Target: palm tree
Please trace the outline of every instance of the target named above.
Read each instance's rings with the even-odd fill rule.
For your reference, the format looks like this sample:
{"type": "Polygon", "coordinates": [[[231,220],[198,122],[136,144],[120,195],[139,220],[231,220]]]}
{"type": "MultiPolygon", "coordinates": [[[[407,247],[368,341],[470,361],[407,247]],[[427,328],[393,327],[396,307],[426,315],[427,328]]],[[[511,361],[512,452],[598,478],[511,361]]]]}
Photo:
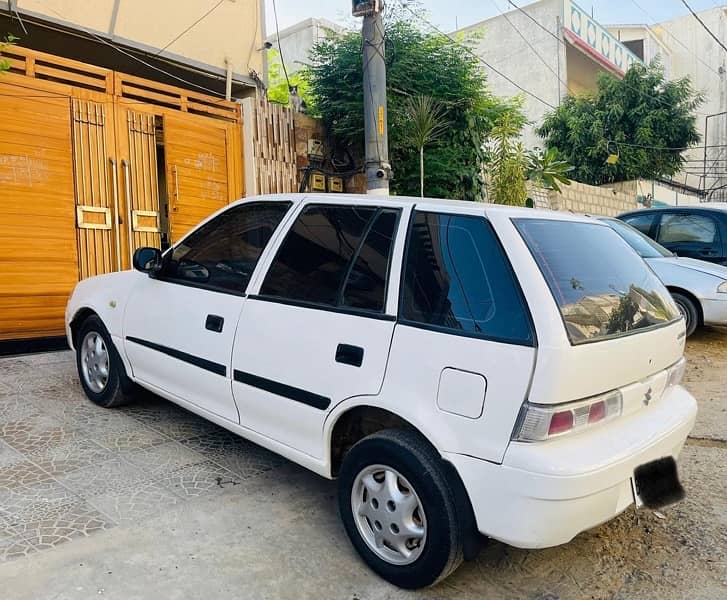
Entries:
{"type": "Polygon", "coordinates": [[[407,98],[405,105],[405,113],[409,123],[407,138],[419,151],[420,165],[420,195],[424,198],[424,147],[444,134],[450,122],[445,119],[446,113],[445,106],[428,96],[421,95],[407,98]]]}

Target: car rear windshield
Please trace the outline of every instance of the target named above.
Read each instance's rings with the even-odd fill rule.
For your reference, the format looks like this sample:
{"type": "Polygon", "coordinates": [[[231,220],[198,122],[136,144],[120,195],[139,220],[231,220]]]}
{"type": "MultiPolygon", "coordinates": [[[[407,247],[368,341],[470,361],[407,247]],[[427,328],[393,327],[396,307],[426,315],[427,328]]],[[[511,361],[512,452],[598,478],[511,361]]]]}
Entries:
{"type": "Polygon", "coordinates": [[[665,287],[646,264],[617,233],[607,226],[595,223],[541,219],[516,219],[514,223],[528,246],[546,281],[560,309],[571,343],[577,344],[611,338],[670,323],[680,318],[678,310],[665,287]]]}

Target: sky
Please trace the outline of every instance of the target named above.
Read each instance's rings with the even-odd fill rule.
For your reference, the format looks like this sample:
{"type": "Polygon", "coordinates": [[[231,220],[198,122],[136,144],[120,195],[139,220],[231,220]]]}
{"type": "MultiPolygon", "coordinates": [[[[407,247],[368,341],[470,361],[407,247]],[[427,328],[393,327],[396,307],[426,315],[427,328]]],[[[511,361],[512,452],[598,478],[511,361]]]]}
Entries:
{"type": "MultiPolygon", "coordinates": [[[[592,10],[597,21],[604,24],[646,23],[651,24],[685,14],[689,11],[680,0],[577,0],[577,4],[586,10],[592,10]]],[[[422,0],[421,4],[430,14],[429,21],[448,32],[478,22],[507,10],[509,6],[507,0],[422,0]]],[[[283,29],[309,17],[321,17],[344,24],[352,24],[358,21],[350,16],[351,2],[347,0],[274,0],[277,8],[279,28],[283,29]]],[[[688,0],[689,5],[696,11],[708,9],[717,6],[724,5],[726,1],[712,0],[688,0]]],[[[275,30],[273,0],[266,0],[267,31],[269,36],[275,30]]],[[[529,4],[528,0],[515,0],[516,4],[523,7],[529,4]]],[[[388,0],[393,3],[399,0],[388,0]]]]}

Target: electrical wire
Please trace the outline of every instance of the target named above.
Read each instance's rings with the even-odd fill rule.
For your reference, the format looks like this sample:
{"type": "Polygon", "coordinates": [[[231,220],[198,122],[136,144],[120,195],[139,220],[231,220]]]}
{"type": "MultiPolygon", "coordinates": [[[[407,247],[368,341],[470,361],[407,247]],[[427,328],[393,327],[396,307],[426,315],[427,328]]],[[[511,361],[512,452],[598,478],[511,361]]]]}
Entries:
{"type": "Polygon", "coordinates": [[[216,4],[191,24],[185,29],[176,36],[164,46],[156,53],[157,57],[159,55],[187,33],[208,16],[218,8],[226,0],[219,0],[216,4]]]}
{"type": "Polygon", "coordinates": [[[290,97],[291,86],[283,54],[283,52],[280,40],[280,36],[276,4],[276,0],[272,0],[272,3],[274,15],[274,19],[276,31],[276,35],[280,57],[281,63],[285,77],[288,87],[289,95],[290,97]]]}
{"type": "MultiPolygon", "coordinates": [[[[127,51],[108,40],[98,35],[92,31],[80,25],[76,24],[75,26],[94,39],[111,48],[121,54],[173,79],[181,82],[188,86],[203,90],[215,96],[220,97],[225,101],[224,94],[200,84],[196,84],[152,64],[127,51]]],[[[61,14],[49,7],[48,9],[61,19],[65,18],[61,14]]],[[[217,79],[222,80],[222,77],[217,77],[217,79]]]]}
{"type": "Polygon", "coordinates": [[[709,34],[716,42],[721,48],[727,52],[727,47],[712,31],[685,0],[681,0],[684,5],[691,13],[694,17],[709,34]]]}
{"type": "MultiPolygon", "coordinates": [[[[560,84],[564,85],[570,94],[573,96],[574,92],[568,85],[560,76],[558,72],[554,69],[550,65],[537,50],[534,46],[520,30],[510,19],[505,12],[501,10],[496,0],[490,0],[491,4],[497,8],[501,15],[516,32],[537,57],[554,75],[560,84]]],[[[560,89],[558,95],[560,101],[560,89]]]]}
{"type": "Polygon", "coordinates": [[[472,57],[480,62],[524,93],[552,109],[555,110],[555,106],[519,84],[499,70],[493,66],[483,58],[466,46],[457,41],[457,40],[434,25],[429,21],[414,11],[401,0],[398,1],[400,5],[416,18],[430,27],[434,31],[443,37],[449,40],[451,44],[461,48],[472,57]]]}

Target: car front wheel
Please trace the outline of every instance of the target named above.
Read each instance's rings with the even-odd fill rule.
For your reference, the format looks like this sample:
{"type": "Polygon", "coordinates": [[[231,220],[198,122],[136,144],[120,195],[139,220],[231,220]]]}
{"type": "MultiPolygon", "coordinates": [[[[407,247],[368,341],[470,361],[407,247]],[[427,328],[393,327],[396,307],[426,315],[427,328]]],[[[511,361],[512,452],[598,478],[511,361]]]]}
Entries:
{"type": "Polygon", "coordinates": [[[339,507],[344,525],[351,542],[369,567],[386,580],[400,587],[414,589],[435,584],[455,570],[463,558],[463,531],[456,509],[454,492],[449,486],[440,457],[430,445],[415,432],[392,429],[375,433],[358,442],[345,456],[339,476],[339,507]]]}
{"type": "Polygon", "coordinates": [[[87,318],[81,326],[75,341],[77,365],[80,381],[85,393],[90,400],[101,407],[108,408],[119,406],[129,401],[136,390],[135,384],[127,377],[123,364],[103,323],[96,315],[87,318]]]}

